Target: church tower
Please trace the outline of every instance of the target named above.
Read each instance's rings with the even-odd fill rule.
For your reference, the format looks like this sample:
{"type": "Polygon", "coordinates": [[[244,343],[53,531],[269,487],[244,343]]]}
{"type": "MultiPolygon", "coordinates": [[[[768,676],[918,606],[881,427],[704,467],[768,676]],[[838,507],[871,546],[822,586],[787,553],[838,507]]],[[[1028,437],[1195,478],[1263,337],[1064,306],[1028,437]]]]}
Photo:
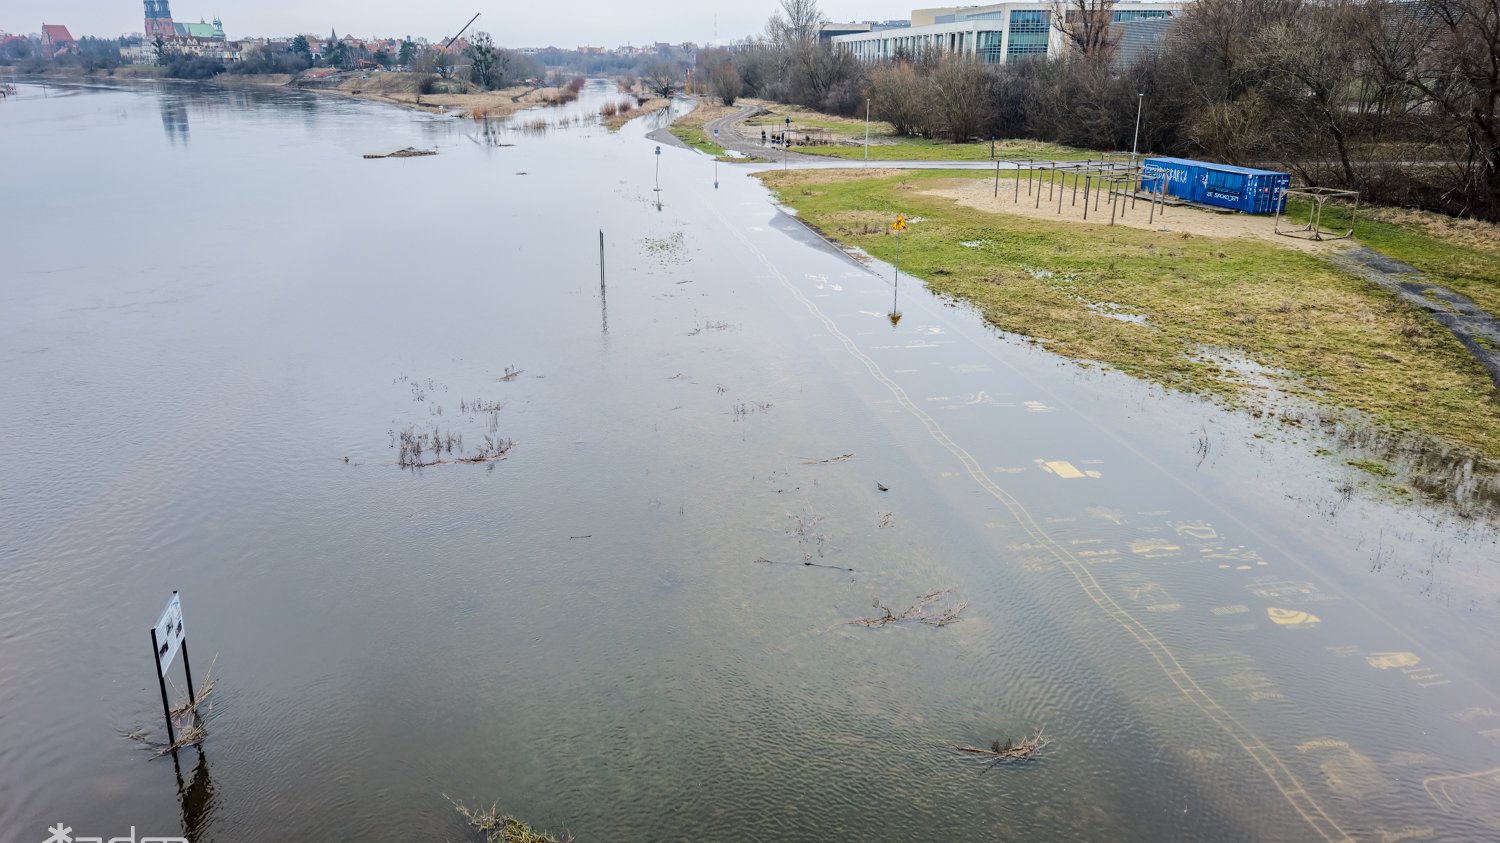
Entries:
{"type": "Polygon", "coordinates": [[[175,36],[175,29],[169,6],[169,0],[144,0],[145,11],[144,32],[146,39],[150,41],[158,37],[169,39],[175,36]]]}

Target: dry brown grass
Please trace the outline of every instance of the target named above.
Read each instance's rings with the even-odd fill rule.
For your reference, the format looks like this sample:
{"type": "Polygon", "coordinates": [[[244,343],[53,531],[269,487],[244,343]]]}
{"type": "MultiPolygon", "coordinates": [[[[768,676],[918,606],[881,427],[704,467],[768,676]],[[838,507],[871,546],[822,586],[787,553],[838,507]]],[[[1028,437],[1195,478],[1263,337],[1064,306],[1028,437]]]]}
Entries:
{"type": "Polygon", "coordinates": [[[697,104],[689,113],[677,117],[673,123],[688,126],[702,126],[709,122],[739,112],[739,106],[724,106],[715,100],[708,97],[699,97],[697,104]]]}
{"type": "Polygon", "coordinates": [[[631,109],[623,110],[611,117],[605,117],[600,124],[611,130],[617,130],[632,119],[666,108],[670,103],[667,99],[653,98],[642,101],[631,109]]]}
{"type": "Polygon", "coordinates": [[[486,809],[472,810],[445,794],[444,798],[448,800],[471,827],[482,834],[486,843],[565,843],[573,838],[567,835],[560,838],[550,833],[536,830],[514,816],[500,813],[496,803],[486,809]]]}
{"type": "MultiPolygon", "coordinates": [[[[193,690],[197,693],[192,699],[188,699],[171,709],[171,713],[174,718],[191,713],[195,715],[205,715],[211,712],[212,704],[209,699],[216,686],[217,678],[215,673],[217,654],[211,661],[207,671],[198,687],[193,690]]],[[[172,683],[174,693],[178,690],[173,682],[172,683]]]]}
{"type": "Polygon", "coordinates": [[[1381,207],[1361,209],[1361,214],[1373,219],[1415,229],[1433,238],[1453,245],[1490,251],[1500,251],[1500,224],[1473,219],[1457,218],[1422,210],[1381,207]]]}

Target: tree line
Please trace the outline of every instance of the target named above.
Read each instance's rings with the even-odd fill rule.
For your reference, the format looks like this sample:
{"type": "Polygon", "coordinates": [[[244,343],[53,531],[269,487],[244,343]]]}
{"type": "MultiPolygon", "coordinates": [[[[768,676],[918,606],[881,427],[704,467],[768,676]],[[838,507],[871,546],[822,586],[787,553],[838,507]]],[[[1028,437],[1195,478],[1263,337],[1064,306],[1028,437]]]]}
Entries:
{"type": "Polygon", "coordinates": [[[902,55],[867,65],[818,36],[825,20],[815,0],[782,0],[763,33],[724,50],[700,51],[697,72],[707,91],[729,102],[744,94],[838,114],[862,117],[868,99],[872,117],[892,124],[898,133],[962,141],[992,138],[1028,138],[1102,150],[1130,149],[1141,105],[1140,149],[1285,170],[1309,185],[1358,189],[1367,200],[1500,220],[1500,0],[1199,0],[1168,26],[1154,47],[1128,61],[1119,47],[1113,0],[1067,0],[1054,22],[1068,48],[1063,56],[990,64],[958,55],[902,55]]]}

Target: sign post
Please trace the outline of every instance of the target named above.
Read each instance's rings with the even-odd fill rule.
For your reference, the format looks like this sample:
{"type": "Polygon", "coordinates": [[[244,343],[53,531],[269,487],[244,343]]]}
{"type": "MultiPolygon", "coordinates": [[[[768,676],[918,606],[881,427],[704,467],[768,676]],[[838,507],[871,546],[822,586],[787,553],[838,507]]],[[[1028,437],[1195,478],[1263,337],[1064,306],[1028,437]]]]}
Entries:
{"type": "Polygon", "coordinates": [[[170,599],[151,632],[153,655],[157,668],[159,685],[170,746],[176,743],[169,699],[166,687],[166,675],[179,650],[183,653],[190,708],[196,697],[191,677],[189,658],[185,642],[185,637],[179,593],[174,590],[170,599]]]}
{"type": "Polygon", "coordinates": [[[893,306],[889,317],[893,327],[898,324],[901,315],[897,309],[899,292],[899,266],[901,233],[907,229],[908,225],[907,221],[903,214],[899,214],[891,227],[896,231],[896,252],[894,265],[895,269],[893,288],[893,306]]]}

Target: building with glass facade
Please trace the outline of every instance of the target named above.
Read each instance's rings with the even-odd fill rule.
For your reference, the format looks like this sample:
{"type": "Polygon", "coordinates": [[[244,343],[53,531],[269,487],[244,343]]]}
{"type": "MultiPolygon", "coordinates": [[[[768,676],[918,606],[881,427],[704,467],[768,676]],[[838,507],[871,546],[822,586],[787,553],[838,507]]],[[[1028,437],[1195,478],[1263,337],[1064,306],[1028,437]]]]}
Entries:
{"type": "MultiPolygon", "coordinates": [[[[977,56],[985,63],[997,64],[1061,54],[1067,44],[1063,28],[1069,19],[1071,4],[1063,2],[1032,2],[1014,0],[982,6],[929,8],[913,10],[911,27],[836,36],[832,41],[861,60],[872,61],[935,52],[955,52],[977,56]]],[[[1190,5],[1191,0],[1116,0],[1111,20],[1116,24],[1173,17],[1190,5]]]]}

